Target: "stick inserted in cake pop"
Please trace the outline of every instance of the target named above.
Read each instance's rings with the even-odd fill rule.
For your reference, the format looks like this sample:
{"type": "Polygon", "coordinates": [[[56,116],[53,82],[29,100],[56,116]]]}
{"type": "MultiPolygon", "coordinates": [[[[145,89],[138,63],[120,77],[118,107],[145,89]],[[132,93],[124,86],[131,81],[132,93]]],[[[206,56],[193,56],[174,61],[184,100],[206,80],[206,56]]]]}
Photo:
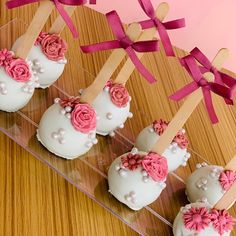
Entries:
{"type": "Polygon", "coordinates": [[[48,1],[44,1],[40,2],[39,8],[37,9],[36,13],[27,30],[21,42],[15,50],[15,55],[24,59],[26,59],[38,36],[51,14],[55,6],[53,2],[46,0],[48,1]]]}
{"type": "MultiPolygon", "coordinates": [[[[120,71],[114,82],[120,84],[125,84],[130,77],[134,70],[135,70],[135,66],[130,58],[128,58],[125,64],[120,71]]],[[[157,7],[156,12],[156,17],[161,21],[163,21],[167,15],[169,10],[169,6],[168,3],[164,2],[157,7]]],[[[139,38],[140,42],[142,40],[149,40],[153,39],[156,34],[156,28],[152,28],[144,30],[139,38]]],[[[138,58],[141,59],[144,54],[145,53],[137,53],[138,58]]]]}
{"type": "MultiPolygon", "coordinates": [[[[95,111],[90,105],[103,88],[115,70],[119,65],[126,55],[125,50],[121,49],[113,51],[96,78],[92,85],[87,88],[82,95],[82,98],[73,98],[73,97],[66,99],[55,99],[55,104],[50,107],[44,114],[40,122],[37,134],[38,139],[50,152],[54,153],[58,156],[68,159],[74,159],[88,152],[98,141],[96,137],[97,115],[95,111]],[[73,144],[77,143],[77,145],[73,144]]],[[[134,40],[138,38],[141,32],[141,27],[137,24],[132,24],[127,30],[128,36],[134,40]]]]}
{"type": "MultiPolygon", "coordinates": [[[[81,97],[81,102],[85,102],[91,104],[103,89],[110,78],[121,62],[124,58],[127,52],[123,49],[117,49],[112,52],[112,53],[104,65],[102,69],[101,69],[93,83],[84,91],[81,97]]],[[[139,24],[135,23],[132,23],[127,30],[127,34],[130,38],[131,40],[135,41],[137,40],[141,33],[141,28],[139,24]]]]}
{"type": "MultiPolygon", "coordinates": [[[[28,60],[32,61],[33,65],[33,71],[37,76],[39,80],[39,88],[46,88],[52,85],[62,74],[67,63],[66,54],[68,47],[66,41],[60,37],[61,32],[64,30],[65,26],[68,26],[73,34],[74,38],[78,36],[77,32],[70,18],[77,6],[61,6],[60,4],[56,6],[60,8],[59,15],[53,23],[49,32],[38,32],[38,35],[27,57],[28,60]]],[[[25,35],[24,35],[17,39],[12,48],[13,52],[22,45],[25,35]]]]}
{"type": "MultiPolygon", "coordinates": [[[[130,111],[130,104],[131,98],[126,88],[125,89],[125,84],[128,80],[136,67],[132,60],[129,57],[123,66],[120,71],[114,82],[109,81],[109,85],[104,88],[93,102],[93,106],[97,113],[100,118],[97,124],[97,133],[101,135],[107,135],[114,136],[116,128],[123,128],[125,123],[128,118],[132,118],[133,115],[130,111]],[[119,95],[119,99],[116,99],[116,94],[119,95]]],[[[152,40],[156,32],[156,28],[152,28],[142,32],[138,40],[139,41],[143,41],[152,40]]],[[[156,15],[162,20],[167,14],[169,8],[167,3],[161,3],[158,7],[156,11],[156,15]]],[[[137,53],[137,58],[139,59],[142,57],[143,53],[137,53]]]]}
{"type": "MultiPolygon", "coordinates": [[[[169,146],[176,134],[184,125],[188,119],[202,100],[203,98],[203,92],[201,87],[195,91],[191,94],[189,96],[171,121],[167,128],[158,141],[154,146],[152,149],[152,151],[157,153],[162,154],[167,147],[169,146]]],[[[218,53],[212,62],[213,66],[219,70],[222,68],[222,65],[225,60],[228,56],[228,50],[224,48],[218,51],[218,53]]],[[[206,80],[212,80],[212,74],[210,73],[205,73],[204,76],[206,80]]]]}

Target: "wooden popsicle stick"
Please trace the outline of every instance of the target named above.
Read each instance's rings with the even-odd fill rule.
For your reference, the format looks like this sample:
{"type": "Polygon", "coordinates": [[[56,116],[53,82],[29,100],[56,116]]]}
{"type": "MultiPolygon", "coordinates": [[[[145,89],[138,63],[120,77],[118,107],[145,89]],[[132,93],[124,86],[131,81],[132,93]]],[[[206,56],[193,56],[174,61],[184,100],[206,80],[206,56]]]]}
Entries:
{"type": "MultiPolygon", "coordinates": [[[[81,102],[85,102],[91,104],[103,89],[105,87],[106,83],[120,64],[125,57],[127,52],[123,49],[117,49],[112,52],[112,53],[108,59],[105,63],[102,69],[101,69],[93,83],[87,88],[85,90],[81,96],[81,102]]],[[[126,33],[130,38],[131,40],[136,41],[140,35],[142,30],[141,29],[140,25],[136,23],[132,23],[128,28],[126,33]]]]}
{"type": "MultiPolygon", "coordinates": [[[[61,33],[64,29],[66,26],[66,24],[64,20],[61,16],[62,15],[59,15],[54,22],[49,31],[50,34],[61,34],[61,33]]],[[[77,7],[75,6],[65,6],[64,8],[68,15],[71,17],[75,11],[77,7]]]]}
{"type": "Polygon", "coordinates": [[[236,154],[225,167],[225,169],[230,170],[236,171],[236,154]]]}
{"type": "Polygon", "coordinates": [[[219,210],[229,209],[235,201],[236,199],[236,181],[232,186],[223,196],[214,207],[215,208],[219,210]]]}
{"type": "MultiPolygon", "coordinates": [[[[161,155],[165,150],[171,143],[173,139],[178,132],[180,130],[181,130],[184,125],[188,119],[194,111],[203,98],[202,89],[200,88],[196,90],[196,91],[189,95],[187,99],[176,114],[170,123],[165,131],[157,142],[152,149],[152,151],[157,153],[161,155]]],[[[226,49],[221,49],[218,53],[214,59],[212,63],[217,69],[221,69],[222,68],[222,64],[227,56],[228,54],[228,50],[226,49]]],[[[206,74],[207,79],[212,79],[211,74],[206,74]]]]}
{"type": "MultiPolygon", "coordinates": [[[[116,83],[125,85],[128,80],[135,69],[135,66],[129,57],[126,62],[120,71],[118,75],[114,81],[116,83]]],[[[162,22],[167,15],[169,10],[169,6],[168,3],[164,2],[162,3],[160,3],[156,10],[156,14],[157,18],[162,22]]],[[[138,40],[141,41],[150,40],[154,38],[156,34],[156,29],[155,27],[143,31],[141,35],[138,40]]],[[[137,53],[138,58],[141,59],[144,54],[145,53],[137,53]]]]}
{"type": "Polygon", "coordinates": [[[38,36],[51,14],[55,6],[53,2],[46,0],[48,1],[44,1],[40,2],[39,8],[37,9],[36,13],[23,38],[22,41],[18,47],[15,51],[15,55],[24,59],[26,59],[38,36]]]}

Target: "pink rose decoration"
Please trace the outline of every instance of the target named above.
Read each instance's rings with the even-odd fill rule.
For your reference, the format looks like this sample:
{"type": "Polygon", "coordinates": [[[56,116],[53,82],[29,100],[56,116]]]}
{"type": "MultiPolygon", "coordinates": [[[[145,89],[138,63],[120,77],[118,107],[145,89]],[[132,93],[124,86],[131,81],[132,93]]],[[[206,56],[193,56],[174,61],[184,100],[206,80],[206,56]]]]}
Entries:
{"type": "Polygon", "coordinates": [[[151,152],[146,156],[145,156],[142,162],[142,165],[144,169],[148,174],[154,181],[163,181],[166,179],[168,172],[168,166],[166,158],[163,157],[156,153],[151,152]]]}
{"type": "Polygon", "coordinates": [[[197,233],[198,233],[203,230],[210,225],[211,221],[211,216],[208,209],[204,207],[198,208],[193,207],[183,214],[183,218],[185,227],[189,230],[191,230],[197,233]]]}
{"type": "Polygon", "coordinates": [[[124,107],[128,104],[129,100],[129,94],[127,90],[123,85],[119,84],[113,84],[110,88],[110,90],[109,90],[112,103],[118,107],[124,107]]]}
{"type": "Polygon", "coordinates": [[[82,133],[88,133],[96,128],[96,114],[94,109],[88,104],[77,104],[71,114],[71,120],[72,124],[76,130],[81,132],[82,133]]]}
{"type": "Polygon", "coordinates": [[[140,166],[141,166],[142,160],[143,159],[141,155],[137,154],[135,154],[129,153],[129,154],[123,157],[122,156],[121,162],[122,160],[122,166],[132,171],[136,169],[140,166]]]}
{"type": "Polygon", "coordinates": [[[67,43],[57,35],[55,34],[48,34],[42,39],[41,44],[43,53],[47,56],[47,58],[54,61],[58,61],[64,58],[65,54],[67,50],[67,43]]]}
{"type": "Polygon", "coordinates": [[[37,45],[35,46],[40,45],[41,45],[42,40],[48,35],[46,32],[40,32],[40,33],[37,39],[36,40],[34,45],[37,45]]]}
{"type": "Polygon", "coordinates": [[[221,173],[219,179],[219,181],[222,187],[225,191],[229,190],[232,185],[233,185],[236,180],[236,173],[233,172],[235,171],[230,170],[226,170],[222,172],[221,173]]]}
{"type": "Polygon", "coordinates": [[[179,131],[176,136],[175,136],[173,141],[176,142],[181,149],[186,149],[188,146],[189,142],[187,138],[186,134],[181,131],[179,131]]]}
{"type": "Polygon", "coordinates": [[[227,232],[229,232],[233,230],[233,227],[236,221],[236,219],[230,216],[228,212],[225,210],[219,210],[213,209],[211,212],[211,218],[212,224],[215,230],[221,235],[222,235],[227,232]]]}
{"type": "Polygon", "coordinates": [[[60,102],[59,102],[61,106],[61,107],[65,108],[66,107],[71,107],[73,111],[73,109],[74,109],[76,105],[80,103],[80,98],[78,97],[69,97],[71,98],[64,99],[60,99],[60,102]]]}
{"type": "Polygon", "coordinates": [[[155,120],[152,125],[154,130],[159,136],[164,133],[164,132],[166,129],[168,125],[168,122],[165,121],[161,119],[159,120],[155,120]]]}
{"type": "Polygon", "coordinates": [[[0,66],[4,66],[5,67],[7,66],[12,62],[13,58],[13,53],[7,50],[8,49],[3,49],[1,50],[0,51],[0,66]]]}
{"type": "Polygon", "coordinates": [[[31,73],[28,65],[25,61],[25,60],[18,58],[20,59],[15,59],[11,61],[9,65],[6,66],[5,69],[8,75],[14,79],[15,81],[20,82],[28,82],[31,77],[31,73]]]}
{"type": "Polygon", "coordinates": [[[113,84],[112,80],[108,80],[106,83],[105,87],[111,88],[113,84]]]}

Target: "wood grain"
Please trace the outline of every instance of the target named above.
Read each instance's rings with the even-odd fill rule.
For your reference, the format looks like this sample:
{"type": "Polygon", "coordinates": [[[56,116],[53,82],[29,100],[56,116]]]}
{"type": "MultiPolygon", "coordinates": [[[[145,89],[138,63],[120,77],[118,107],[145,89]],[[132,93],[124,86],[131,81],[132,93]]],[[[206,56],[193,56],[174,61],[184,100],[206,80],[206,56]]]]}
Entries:
{"type": "MultiPolygon", "coordinates": [[[[136,234],[95,204],[65,181],[20,148],[6,137],[1,134],[0,151],[0,185],[5,191],[1,191],[0,198],[1,216],[0,234],[7,235],[109,235],[131,235],[136,234]]],[[[128,121],[124,129],[118,132],[133,140],[140,130],[151,123],[155,119],[161,118],[170,121],[182,104],[169,101],[168,96],[178,89],[182,87],[190,81],[188,74],[179,64],[176,58],[166,58],[163,48],[160,52],[154,54],[150,53],[143,56],[142,60],[158,80],[157,84],[151,86],[135,71],[128,82],[127,87],[133,99],[131,108],[135,115],[133,119],[128,121]]],[[[190,142],[190,148],[194,151],[187,167],[178,169],[175,173],[185,180],[188,175],[194,170],[196,163],[204,159],[208,162],[224,166],[235,153],[236,139],[236,106],[226,107],[223,100],[214,95],[214,104],[220,121],[218,125],[212,126],[203,103],[200,104],[185,126],[190,142]]],[[[66,39],[70,47],[67,58],[71,59],[62,77],[56,84],[59,88],[63,88],[69,95],[77,95],[80,88],[84,88],[91,84],[109,56],[110,52],[102,52],[86,55],[80,52],[79,45],[81,45],[114,39],[104,16],[87,8],[78,7],[73,17],[79,30],[80,36],[79,41],[74,41],[68,29],[62,33],[62,37],[66,39]],[[86,75],[82,68],[89,72],[91,76],[86,75]]],[[[170,174],[167,184],[167,188],[156,202],[149,207],[161,213],[163,217],[172,222],[181,205],[185,203],[182,193],[183,187],[174,176],[170,174]]],[[[105,173],[112,159],[109,155],[120,155],[123,151],[115,140],[99,138],[100,143],[83,159],[105,173]],[[98,162],[103,158],[103,166],[98,162]]],[[[51,103],[56,93],[52,90],[46,91],[38,90],[33,100],[21,111],[37,124],[42,114],[51,103]],[[38,106],[43,97],[47,98],[38,106]]],[[[37,4],[32,5],[11,11],[7,11],[1,1],[0,8],[0,21],[1,25],[16,17],[24,18],[24,22],[29,22],[35,12],[37,4]]],[[[78,160],[64,164],[63,160],[53,161],[68,172],[79,164],[78,160]]],[[[104,183],[97,193],[100,198],[109,203],[116,201],[105,194],[106,184],[104,183]]],[[[174,50],[179,57],[187,54],[180,50],[174,50]]],[[[53,22],[57,15],[55,11],[51,17],[49,23],[53,22]]],[[[170,231],[163,230],[161,235],[170,235],[170,231]]],[[[150,229],[149,235],[157,235],[161,232],[156,233],[150,229]]],[[[12,114],[12,119],[5,119],[8,124],[15,118],[12,114]]],[[[236,215],[236,207],[231,209],[232,214],[236,215]]],[[[47,24],[46,29],[48,30],[51,24],[47,24]]],[[[142,217],[142,212],[137,214],[142,217]]],[[[230,235],[236,236],[235,232],[230,235]]],[[[152,224],[143,220],[147,224],[152,224]]]]}

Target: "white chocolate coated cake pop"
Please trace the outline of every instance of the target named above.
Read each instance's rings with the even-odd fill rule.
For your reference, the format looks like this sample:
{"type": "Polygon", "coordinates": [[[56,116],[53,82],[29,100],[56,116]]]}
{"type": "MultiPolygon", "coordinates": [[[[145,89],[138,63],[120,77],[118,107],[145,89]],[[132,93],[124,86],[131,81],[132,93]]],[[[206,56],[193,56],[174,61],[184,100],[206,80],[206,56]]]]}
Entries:
{"type": "Polygon", "coordinates": [[[108,172],[108,176],[109,192],[116,198],[121,202],[125,204],[130,208],[134,210],[139,210],[155,201],[158,198],[162,191],[166,187],[165,180],[166,182],[167,172],[168,168],[166,159],[155,153],[149,153],[139,152],[135,147],[131,152],[123,155],[115,159],[111,165],[108,172]]]}
{"type": "Polygon", "coordinates": [[[97,125],[97,133],[104,136],[108,135],[113,136],[115,135],[114,131],[119,128],[124,128],[124,124],[128,118],[132,118],[134,116],[130,111],[130,104],[131,98],[127,90],[123,85],[119,84],[113,84],[110,80],[103,90],[97,97],[94,101],[92,105],[96,111],[99,118],[97,125]]]}
{"type": "Polygon", "coordinates": [[[220,210],[212,209],[210,205],[206,203],[200,202],[189,204],[184,207],[183,206],[175,219],[173,227],[173,232],[174,236],[229,236],[231,231],[233,230],[233,226],[235,222],[235,219],[229,215],[229,213],[225,210],[220,210]]]}
{"type": "Polygon", "coordinates": [[[9,51],[6,49],[2,49],[0,52],[0,110],[10,112],[14,112],[19,110],[23,108],[29,102],[33,95],[36,86],[38,88],[38,80],[37,76],[34,76],[31,70],[32,65],[30,61],[26,61],[20,58],[16,58],[13,52],[9,51]]]}
{"type": "MultiPolygon", "coordinates": [[[[188,140],[184,129],[181,129],[175,137],[171,144],[165,151],[162,155],[167,159],[168,165],[168,171],[170,172],[175,171],[178,167],[182,166],[186,166],[187,161],[190,157],[190,153],[187,152],[188,142],[188,140]]],[[[156,143],[160,137],[160,135],[164,132],[168,125],[169,124],[161,119],[159,120],[155,120],[152,125],[149,126],[143,129],[139,134],[136,139],[135,143],[135,147],[137,147],[137,149],[145,152],[149,152],[156,143]]]]}
{"type": "Polygon", "coordinates": [[[188,198],[190,202],[203,201],[207,201],[212,207],[222,198],[225,193],[233,184],[236,180],[236,173],[231,170],[226,170],[222,167],[213,165],[208,165],[205,163],[197,164],[197,169],[191,174],[187,180],[186,185],[186,193],[188,198]]]}
{"type": "MultiPolygon", "coordinates": [[[[48,34],[44,32],[41,32],[36,41],[34,45],[30,51],[27,58],[32,61],[33,64],[32,69],[34,73],[38,76],[39,80],[40,88],[46,88],[50,86],[60,77],[64,70],[65,65],[67,61],[65,57],[65,54],[67,50],[67,44],[59,35],[55,34],[48,34]]],[[[24,36],[17,39],[12,48],[13,52],[17,48],[22,41],[24,36]]]]}
{"type": "Polygon", "coordinates": [[[92,107],[88,104],[79,102],[80,99],[72,97],[68,99],[61,99],[57,98],[52,106],[48,108],[42,117],[37,132],[37,137],[40,142],[51,152],[57,155],[66,159],[73,159],[78,157],[84,154],[89,151],[94,144],[97,144],[98,140],[96,138],[96,113],[92,107]]]}

